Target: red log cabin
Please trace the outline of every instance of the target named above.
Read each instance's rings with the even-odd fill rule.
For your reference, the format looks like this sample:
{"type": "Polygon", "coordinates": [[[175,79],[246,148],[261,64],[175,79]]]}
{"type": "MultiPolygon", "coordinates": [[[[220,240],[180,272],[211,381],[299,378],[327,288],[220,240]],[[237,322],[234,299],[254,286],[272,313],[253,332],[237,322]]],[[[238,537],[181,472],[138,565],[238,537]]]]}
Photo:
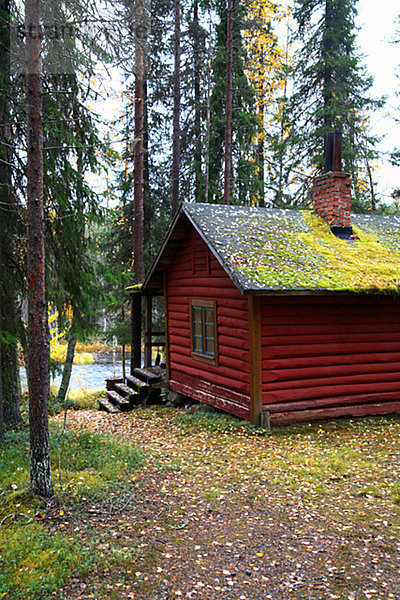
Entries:
{"type": "Polygon", "coordinates": [[[143,296],[163,295],[165,306],[168,388],[258,424],[280,424],[341,416],[379,415],[400,411],[400,219],[394,216],[352,215],[350,220],[350,179],[343,172],[328,172],[313,181],[314,208],[305,211],[199,204],[183,204],[176,215],[166,239],[143,285],[143,296]]]}

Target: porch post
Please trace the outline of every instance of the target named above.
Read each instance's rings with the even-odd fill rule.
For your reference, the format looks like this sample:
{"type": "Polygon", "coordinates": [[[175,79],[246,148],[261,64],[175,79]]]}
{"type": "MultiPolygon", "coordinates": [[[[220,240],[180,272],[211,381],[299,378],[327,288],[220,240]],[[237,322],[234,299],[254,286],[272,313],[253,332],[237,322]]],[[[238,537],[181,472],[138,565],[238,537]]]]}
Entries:
{"type": "Polygon", "coordinates": [[[144,299],[145,304],[144,309],[145,309],[144,316],[144,344],[145,342],[144,351],[144,367],[152,367],[152,296],[145,296],[144,299]]]}
{"type": "Polygon", "coordinates": [[[131,375],[135,374],[133,369],[141,367],[141,331],[142,327],[141,304],[141,299],[142,295],[140,291],[132,293],[131,312],[131,375]]]}

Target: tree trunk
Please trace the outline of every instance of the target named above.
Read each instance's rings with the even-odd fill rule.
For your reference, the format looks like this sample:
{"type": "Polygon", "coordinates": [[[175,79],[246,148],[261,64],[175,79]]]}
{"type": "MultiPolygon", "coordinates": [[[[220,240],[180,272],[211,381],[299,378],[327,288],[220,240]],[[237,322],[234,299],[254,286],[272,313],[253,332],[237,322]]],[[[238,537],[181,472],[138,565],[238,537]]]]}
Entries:
{"type": "Polygon", "coordinates": [[[64,403],[68,389],[72,370],[75,351],[76,341],[77,341],[72,328],[74,323],[72,322],[68,340],[66,358],[63,368],[62,380],[57,394],[56,401],[59,404],[64,403]]]}
{"type": "Polygon", "coordinates": [[[368,158],[365,159],[367,172],[369,180],[370,192],[370,196],[371,210],[376,213],[376,201],[374,183],[372,175],[372,172],[368,158]]]}
{"type": "MultiPolygon", "coordinates": [[[[1,358],[1,342],[0,344],[0,440],[2,440],[4,435],[4,423],[3,402],[3,390],[2,381],[1,358]]],[[[0,303],[2,300],[2,296],[1,289],[2,287],[3,279],[0,279],[0,303]]],[[[0,265],[2,264],[1,255],[1,242],[0,245],[0,265]]],[[[1,215],[0,217],[0,222],[1,220],[1,215]]]]}
{"type": "MultiPolygon", "coordinates": [[[[264,95],[265,97],[264,88],[264,74],[261,68],[259,72],[260,91],[258,115],[261,128],[261,132],[258,136],[257,149],[257,171],[259,183],[259,191],[258,195],[259,199],[258,203],[259,207],[265,207],[265,148],[264,144],[265,132],[265,104],[264,95]]],[[[261,51],[261,59],[263,62],[263,51],[261,51]]]]}
{"type": "Polygon", "coordinates": [[[143,101],[144,95],[144,57],[143,40],[138,33],[137,38],[135,52],[135,119],[134,134],[135,138],[134,157],[134,225],[133,229],[134,235],[133,244],[134,262],[133,267],[135,283],[141,283],[143,274],[143,163],[143,157],[144,145],[143,147],[144,113],[143,101]]]}
{"type": "Polygon", "coordinates": [[[148,128],[147,83],[146,77],[144,77],[143,86],[143,243],[145,248],[150,240],[153,218],[154,218],[150,195],[150,178],[149,155],[149,128],[148,128]]]}
{"type": "MultiPolygon", "coordinates": [[[[1,342],[0,345],[0,440],[2,440],[4,433],[4,423],[3,404],[2,381],[2,357],[1,342]]],[[[3,280],[4,279],[0,279],[0,303],[2,300],[2,295],[1,291],[3,280]]],[[[2,263],[2,254],[1,241],[0,244],[0,266],[2,263]]],[[[0,214],[0,223],[1,221],[1,212],[0,214]]]]}
{"type": "MultiPolygon", "coordinates": [[[[274,203],[274,208],[282,208],[284,195],[284,161],[286,149],[285,136],[285,122],[287,98],[287,92],[288,76],[286,71],[285,75],[283,92],[282,96],[283,100],[283,111],[280,115],[279,140],[278,151],[278,185],[275,196],[274,203]]],[[[289,60],[289,24],[287,23],[286,31],[285,52],[285,65],[287,65],[289,60]]]]}
{"type": "MultiPolygon", "coordinates": [[[[18,424],[22,421],[20,410],[20,402],[21,398],[19,380],[19,368],[17,338],[18,330],[17,324],[19,319],[17,312],[14,287],[10,271],[7,267],[7,262],[10,269],[10,264],[4,254],[3,248],[1,251],[2,259],[0,263],[1,290],[0,291],[0,329],[3,333],[3,342],[1,343],[2,359],[0,370],[0,377],[2,380],[2,390],[3,412],[4,421],[7,425],[14,426],[18,424]]],[[[14,246],[12,237],[9,233],[4,231],[5,219],[1,219],[0,232],[2,240],[8,247],[8,252],[13,251],[14,246]]],[[[2,186],[2,194],[0,191],[0,203],[5,196],[4,192],[6,188],[2,186]]],[[[11,210],[12,204],[8,204],[11,210]]]]}
{"type": "Polygon", "coordinates": [[[211,15],[212,5],[210,1],[209,30],[208,50],[207,71],[207,97],[206,120],[206,137],[205,160],[205,170],[204,193],[204,202],[209,203],[209,174],[210,152],[210,143],[211,121],[211,80],[212,62],[211,58],[212,46],[212,13],[211,15]]]}
{"type": "MultiPolygon", "coordinates": [[[[143,216],[144,212],[143,201],[143,178],[144,156],[144,141],[143,137],[144,131],[144,46],[143,29],[140,24],[143,18],[143,8],[139,5],[137,20],[139,24],[136,32],[135,51],[135,120],[134,134],[135,138],[134,157],[134,206],[133,212],[134,216],[133,237],[133,271],[134,281],[137,285],[142,282],[143,274],[143,216]]],[[[132,325],[131,360],[131,374],[136,366],[141,366],[141,317],[140,294],[138,294],[139,302],[134,302],[135,294],[132,298],[132,304],[131,321],[132,325]]]]}
{"type": "Polygon", "coordinates": [[[335,123],[333,121],[331,105],[332,99],[332,68],[330,64],[330,60],[332,51],[332,39],[335,16],[332,0],[325,0],[325,23],[323,39],[323,57],[325,65],[324,71],[323,86],[324,114],[323,119],[326,132],[334,127],[335,123]]]}
{"type": "Polygon", "coordinates": [[[121,349],[122,370],[122,374],[123,382],[124,384],[126,381],[126,353],[125,344],[122,344],[121,349]]]}
{"type": "Polygon", "coordinates": [[[26,29],[34,34],[27,36],[26,49],[27,115],[28,119],[27,132],[27,212],[28,232],[27,255],[28,277],[28,329],[29,351],[29,379],[28,383],[30,403],[29,408],[30,440],[30,484],[32,493],[49,498],[53,495],[50,460],[48,421],[49,371],[49,351],[47,333],[47,320],[45,290],[44,210],[43,203],[43,117],[42,88],[40,22],[40,0],[25,0],[26,29]]]}
{"type": "Polygon", "coordinates": [[[201,129],[201,94],[200,81],[201,77],[200,68],[200,51],[199,18],[198,11],[199,5],[198,0],[194,0],[193,32],[194,52],[194,91],[195,113],[195,121],[194,125],[195,143],[194,161],[195,165],[195,201],[200,201],[201,185],[201,164],[202,152],[201,129]]]}
{"type": "MultiPolygon", "coordinates": [[[[0,440],[2,440],[4,433],[4,426],[3,405],[2,381],[2,353],[1,348],[2,346],[0,342],[0,440]]],[[[2,277],[0,280],[0,304],[2,301],[2,285],[4,281],[2,277]]],[[[1,241],[0,244],[0,265],[2,265],[2,254],[1,241]]],[[[0,223],[1,221],[1,211],[0,213],[0,223]]],[[[1,323],[0,326],[1,328],[1,323]]]]}
{"type": "Polygon", "coordinates": [[[29,352],[27,335],[27,331],[22,319],[19,309],[18,314],[18,335],[19,341],[21,345],[22,350],[22,354],[24,361],[25,365],[26,377],[27,381],[29,381],[29,352]]]}
{"type": "MultiPolygon", "coordinates": [[[[122,370],[122,374],[123,382],[125,385],[126,379],[126,358],[125,345],[123,342],[121,345],[121,352],[122,370]]],[[[126,321],[125,320],[125,308],[124,304],[122,305],[121,316],[122,322],[126,321]]]]}
{"type": "Polygon", "coordinates": [[[142,328],[141,293],[134,293],[131,297],[131,334],[132,338],[131,353],[131,375],[134,375],[134,368],[141,368],[141,334],[142,328]]]}
{"type": "Polygon", "coordinates": [[[232,108],[233,64],[233,0],[228,0],[227,13],[227,54],[226,77],[226,97],[225,120],[225,156],[224,179],[224,204],[230,204],[231,188],[231,174],[232,152],[232,108]]]}
{"type": "Polygon", "coordinates": [[[173,97],[174,101],[173,112],[173,150],[171,176],[172,202],[172,215],[174,215],[178,209],[179,205],[180,154],[180,112],[181,108],[180,103],[180,67],[181,53],[180,8],[180,0],[174,0],[174,13],[175,17],[174,40],[174,86],[173,97]]]}

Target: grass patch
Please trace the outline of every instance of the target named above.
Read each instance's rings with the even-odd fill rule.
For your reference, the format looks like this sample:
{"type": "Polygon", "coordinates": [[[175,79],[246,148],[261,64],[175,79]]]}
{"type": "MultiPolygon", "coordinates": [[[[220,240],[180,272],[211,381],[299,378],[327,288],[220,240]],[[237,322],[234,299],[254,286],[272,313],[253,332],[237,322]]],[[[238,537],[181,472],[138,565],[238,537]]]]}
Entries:
{"type": "MultiPolygon", "coordinates": [[[[66,400],[62,402],[58,402],[57,399],[58,385],[51,385],[48,409],[49,415],[52,416],[64,412],[66,408],[69,410],[96,410],[98,407],[97,399],[104,396],[104,391],[88,389],[84,387],[80,388],[75,388],[68,392],[67,395],[66,400]]],[[[29,406],[29,396],[27,391],[22,393],[21,411],[24,421],[28,422],[29,406]]]]}
{"type": "Polygon", "coordinates": [[[70,580],[71,575],[82,578],[96,565],[96,555],[91,544],[84,546],[75,540],[72,541],[57,533],[50,534],[40,523],[32,523],[25,526],[0,529],[0,597],[5,597],[9,600],[19,600],[24,597],[33,600],[37,598],[44,599],[50,598],[52,593],[57,591],[70,580]]]}
{"type": "Polygon", "coordinates": [[[130,479],[137,471],[142,464],[143,458],[141,451],[127,443],[120,443],[115,437],[108,435],[95,434],[84,431],[78,434],[68,430],[63,436],[60,444],[62,469],[68,476],[68,481],[72,494],[76,497],[89,497],[106,495],[110,489],[110,484],[112,489],[122,489],[128,486],[130,479]]]}
{"type": "MultiPolygon", "coordinates": [[[[114,435],[96,434],[85,431],[66,431],[60,439],[60,429],[52,427],[50,442],[51,457],[54,483],[57,484],[59,463],[61,466],[61,477],[64,484],[68,483],[68,493],[73,498],[94,497],[111,489],[124,489],[129,483],[130,478],[143,464],[143,453],[137,448],[127,443],[121,443],[114,435]],[[60,461],[57,450],[60,449],[60,461]]],[[[32,516],[32,499],[27,492],[29,480],[29,444],[27,427],[17,432],[7,432],[4,443],[0,444],[0,519],[14,510],[32,516]]]]}
{"type": "Polygon", "coordinates": [[[29,470],[29,440],[27,427],[16,431],[8,431],[5,436],[4,441],[0,445],[0,490],[3,499],[6,493],[11,493],[19,489],[26,488],[28,484],[29,470]]]}
{"type": "Polygon", "coordinates": [[[84,387],[80,388],[75,388],[69,391],[64,402],[57,402],[56,400],[58,388],[57,386],[51,386],[51,392],[49,406],[49,414],[54,415],[64,411],[67,407],[68,410],[95,410],[98,406],[97,399],[105,395],[103,390],[90,390],[84,387]]]}
{"type": "MultiPolygon", "coordinates": [[[[15,432],[7,432],[4,442],[0,443],[0,539],[0,597],[9,600],[19,600],[23,598],[46,600],[54,597],[55,593],[73,577],[83,578],[96,568],[100,559],[102,566],[127,560],[110,545],[105,555],[97,552],[92,541],[84,543],[79,534],[67,536],[59,532],[50,531],[45,522],[38,521],[44,509],[40,500],[29,493],[29,439],[27,427],[15,432]]],[[[60,448],[61,473],[63,489],[63,502],[72,507],[76,502],[83,503],[100,501],[129,489],[130,483],[143,463],[143,453],[127,442],[123,443],[114,436],[80,431],[67,431],[60,437],[61,429],[51,428],[50,444],[54,487],[57,495],[60,491],[58,471],[60,448]]]]}

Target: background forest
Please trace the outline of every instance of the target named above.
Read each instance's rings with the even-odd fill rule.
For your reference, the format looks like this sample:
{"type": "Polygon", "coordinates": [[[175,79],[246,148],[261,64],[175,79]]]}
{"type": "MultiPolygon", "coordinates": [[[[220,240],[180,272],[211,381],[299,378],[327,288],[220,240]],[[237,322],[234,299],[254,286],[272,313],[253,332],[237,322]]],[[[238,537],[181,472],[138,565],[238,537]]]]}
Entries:
{"type": "MultiPolygon", "coordinates": [[[[371,118],[385,101],[371,96],[372,79],[365,70],[357,45],[356,0],[296,0],[290,5],[268,0],[155,0],[147,2],[72,0],[48,5],[42,20],[53,27],[72,23],[70,38],[63,32],[60,43],[68,64],[55,64],[52,46],[43,35],[43,161],[46,265],[46,299],[49,309],[58,314],[59,327],[69,341],[67,362],[71,363],[76,340],[95,335],[100,317],[108,317],[108,337],[117,336],[120,343],[129,343],[129,309],[124,291],[127,285],[139,284],[157,252],[180,201],[226,203],[275,208],[297,208],[309,206],[311,179],[323,168],[324,138],[335,127],[343,132],[343,168],[352,175],[353,211],[396,211],[399,192],[394,183],[391,203],[382,200],[374,174],[381,161],[376,138],[371,134],[371,118]],[[113,115],[104,110],[104,96],[113,94],[113,115]]],[[[26,80],[16,64],[12,33],[23,26],[20,6],[11,0],[0,0],[0,295],[1,381],[5,424],[19,423],[20,387],[18,383],[19,347],[27,360],[27,270],[26,133],[26,80]]],[[[394,147],[390,159],[397,165],[400,152],[394,147]]],[[[63,389],[68,381],[68,367],[63,389]]]]}

